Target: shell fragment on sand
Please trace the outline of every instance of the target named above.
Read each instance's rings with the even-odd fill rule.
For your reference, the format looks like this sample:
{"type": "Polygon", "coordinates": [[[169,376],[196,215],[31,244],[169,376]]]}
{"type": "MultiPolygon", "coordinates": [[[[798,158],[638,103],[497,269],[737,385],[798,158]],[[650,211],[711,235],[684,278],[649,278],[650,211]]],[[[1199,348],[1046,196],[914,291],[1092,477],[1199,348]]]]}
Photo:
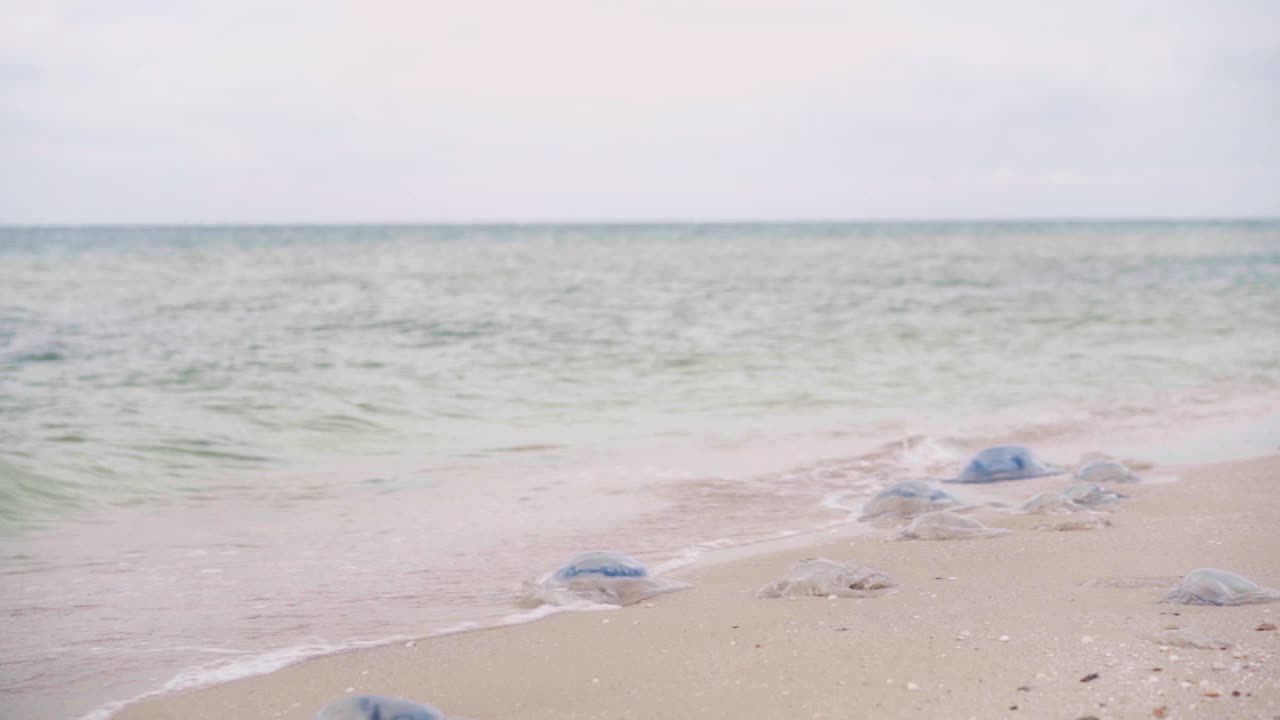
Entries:
{"type": "Polygon", "coordinates": [[[1123,464],[1117,461],[1108,459],[1100,459],[1085,463],[1076,471],[1075,478],[1084,482],[1095,483],[1101,482],[1110,483],[1135,483],[1140,482],[1140,477],[1123,464]]]}
{"type": "Polygon", "coordinates": [[[910,518],[928,512],[942,509],[958,504],[957,500],[949,494],[922,481],[910,480],[893,484],[878,493],[866,503],[860,520],[866,520],[874,517],[891,516],[910,518]]]}
{"type": "Polygon", "coordinates": [[[864,566],[851,566],[824,558],[808,558],[797,561],[782,577],[760,589],[756,597],[764,599],[810,595],[825,597],[865,598],[882,596],[898,592],[900,588],[896,582],[880,571],[864,566]]]}
{"type": "Polygon", "coordinates": [[[423,704],[395,697],[372,695],[364,695],[337,700],[327,705],[316,715],[316,720],[446,720],[446,716],[439,710],[423,704]]]}
{"type": "Polygon", "coordinates": [[[1177,604],[1226,606],[1269,602],[1280,600],[1280,590],[1260,587],[1254,582],[1234,573],[1218,569],[1202,568],[1194,571],[1183,577],[1177,586],[1166,597],[1166,601],[1177,604]]]}
{"type": "Polygon", "coordinates": [[[958,478],[946,482],[967,483],[985,483],[1024,479],[1057,474],[1064,472],[1061,468],[1050,466],[1040,461],[1033,451],[1022,445],[1003,445],[985,449],[979,452],[965,467],[958,478]]]}
{"type": "Polygon", "coordinates": [[[544,605],[567,607],[582,607],[594,605],[628,605],[656,595],[687,589],[691,585],[679,581],[651,576],[643,564],[623,554],[610,552],[591,551],[578,554],[563,567],[534,581],[526,582],[519,604],[528,607],[544,605]]]}
{"type": "Polygon", "coordinates": [[[922,540],[945,540],[990,537],[1007,534],[1008,530],[989,527],[977,520],[963,516],[951,511],[942,510],[924,514],[917,517],[897,535],[899,539],[922,540]]]}

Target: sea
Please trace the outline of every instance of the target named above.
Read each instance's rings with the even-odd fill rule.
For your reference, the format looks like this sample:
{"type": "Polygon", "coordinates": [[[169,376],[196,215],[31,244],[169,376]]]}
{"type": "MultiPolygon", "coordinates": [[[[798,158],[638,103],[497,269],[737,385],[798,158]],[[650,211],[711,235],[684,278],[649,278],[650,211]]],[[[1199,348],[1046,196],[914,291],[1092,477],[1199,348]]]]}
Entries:
{"type": "Polygon", "coordinates": [[[521,584],[585,549],[612,549],[673,573],[716,552],[854,523],[859,499],[894,479],[953,477],[975,448],[1024,441],[1065,467],[1091,452],[1109,453],[1154,470],[1275,453],[1280,440],[1280,220],[1209,221],[0,228],[0,717],[101,720],[132,699],[263,673],[315,655],[533,619],[513,603],[521,584]]]}

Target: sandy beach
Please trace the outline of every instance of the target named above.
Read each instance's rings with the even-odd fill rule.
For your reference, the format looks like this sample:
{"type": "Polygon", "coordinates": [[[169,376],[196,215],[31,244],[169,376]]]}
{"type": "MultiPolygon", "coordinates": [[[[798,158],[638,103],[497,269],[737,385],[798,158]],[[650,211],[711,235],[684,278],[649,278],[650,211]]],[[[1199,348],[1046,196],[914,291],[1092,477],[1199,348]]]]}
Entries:
{"type": "MultiPolygon", "coordinates": [[[[695,588],[610,612],[567,613],[522,625],[464,633],[315,659],[263,676],[136,703],[115,716],[123,720],[170,718],[310,718],[328,701],[347,694],[380,693],[426,700],[454,717],[488,720],[525,718],[758,717],[798,718],[1023,717],[1048,718],[1280,718],[1280,631],[1266,629],[1280,622],[1280,604],[1213,607],[1164,604],[1159,586],[1105,587],[1097,583],[1124,578],[1175,578],[1201,566],[1232,570],[1272,588],[1280,585],[1280,494],[1280,456],[1253,460],[1164,470],[1177,474],[1177,482],[1122,486],[1132,497],[1113,508],[1108,529],[1067,532],[1032,529],[1052,519],[982,509],[973,516],[1013,532],[996,538],[956,541],[890,541],[888,529],[869,536],[840,527],[783,547],[738,549],[677,574],[695,588]],[[876,567],[903,584],[901,593],[873,599],[756,599],[755,592],[801,558],[815,556],[876,567]],[[1226,649],[1184,647],[1174,638],[1190,633],[1221,641],[1226,649]]],[[[1033,481],[1050,486],[1067,484],[1060,478],[1033,481]]]]}

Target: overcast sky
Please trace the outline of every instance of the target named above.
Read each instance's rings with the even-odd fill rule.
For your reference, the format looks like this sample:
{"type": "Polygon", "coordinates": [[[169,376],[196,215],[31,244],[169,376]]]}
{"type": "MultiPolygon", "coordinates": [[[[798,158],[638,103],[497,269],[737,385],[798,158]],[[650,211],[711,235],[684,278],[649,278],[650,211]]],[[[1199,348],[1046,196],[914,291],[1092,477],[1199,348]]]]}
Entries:
{"type": "Polygon", "coordinates": [[[350,0],[0,0],[0,223],[261,222],[1212,216],[1280,216],[1280,2],[1005,2],[883,2],[784,0],[512,0],[350,0]]]}

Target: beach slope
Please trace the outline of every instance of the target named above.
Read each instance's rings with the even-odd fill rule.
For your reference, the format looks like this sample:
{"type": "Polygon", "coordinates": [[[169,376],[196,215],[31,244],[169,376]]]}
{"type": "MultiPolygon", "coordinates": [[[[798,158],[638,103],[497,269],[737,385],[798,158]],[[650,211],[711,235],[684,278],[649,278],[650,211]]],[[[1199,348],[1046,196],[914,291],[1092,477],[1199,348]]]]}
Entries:
{"type": "Polygon", "coordinates": [[[808,545],[722,559],[685,573],[696,588],[612,612],[563,614],[529,624],[461,634],[316,659],[264,676],[135,703],[118,714],[119,720],[262,718],[311,718],[326,701],[351,693],[380,693],[423,699],[455,716],[480,720],[532,718],[996,718],[1280,717],[1280,630],[1280,604],[1215,607],[1171,605],[1160,601],[1165,589],[1141,582],[1107,586],[1107,580],[1175,578],[1201,566],[1232,570],[1270,587],[1280,586],[1280,456],[1177,470],[1179,482],[1123,487],[1132,497],[1115,508],[1108,528],[1072,532],[1035,530],[1047,517],[986,512],[977,515],[989,524],[1015,531],[999,537],[959,541],[887,541],[884,535],[825,534],[808,545]],[[871,565],[902,583],[901,593],[870,599],[757,599],[754,593],[800,558],[814,556],[871,565]]]}

